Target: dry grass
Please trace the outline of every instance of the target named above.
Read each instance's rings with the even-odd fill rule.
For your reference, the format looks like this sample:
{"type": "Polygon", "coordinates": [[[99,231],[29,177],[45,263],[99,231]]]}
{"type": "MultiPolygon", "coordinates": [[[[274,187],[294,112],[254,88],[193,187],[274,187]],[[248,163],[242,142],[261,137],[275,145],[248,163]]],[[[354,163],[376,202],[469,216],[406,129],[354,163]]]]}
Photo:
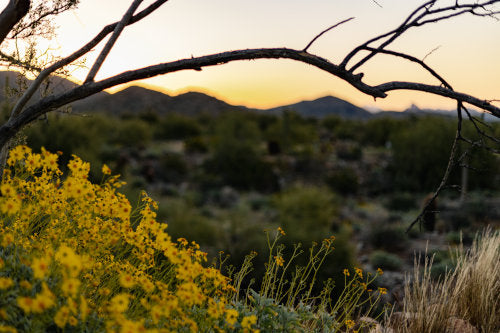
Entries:
{"type": "Polygon", "coordinates": [[[412,279],[408,279],[405,288],[405,295],[403,309],[403,313],[393,313],[388,320],[390,325],[396,332],[413,333],[438,333],[446,332],[451,317],[460,318],[469,322],[482,332],[487,333],[500,332],[500,233],[487,228],[483,233],[477,236],[471,248],[464,250],[462,246],[456,250],[456,268],[450,271],[438,282],[431,280],[430,271],[432,264],[432,259],[426,259],[423,267],[416,263],[412,279]]]}

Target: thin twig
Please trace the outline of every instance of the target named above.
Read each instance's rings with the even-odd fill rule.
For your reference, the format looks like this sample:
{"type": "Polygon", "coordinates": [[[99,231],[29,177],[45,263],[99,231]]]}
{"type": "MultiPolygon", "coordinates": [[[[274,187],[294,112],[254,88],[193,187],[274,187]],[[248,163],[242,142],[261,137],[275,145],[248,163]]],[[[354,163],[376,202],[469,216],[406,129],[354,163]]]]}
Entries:
{"type": "Polygon", "coordinates": [[[426,58],[432,54],[440,48],[441,48],[441,45],[440,45],[436,47],[429,52],[423,57],[422,62],[424,62],[426,58]]]}
{"type": "Polygon", "coordinates": [[[309,43],[303,50],[303,52],[307,52],[308,48],[320,37],[327,32],[353,19],[354,19],[354,17],[350,17],[350,18],[344,20],[326,29],[314,37],[309,43]]]}
{"type": "Polygon", "coordinates": [[[93,81],[96,75],[115,43],[121,33],[133,15],[135,11],[139,6],[143,0],[134,0],[134,1],[129,8],[121,20],[117,25],[113,33],[108,41],[102,50],[88,74],[84,82],[87,83],[93,81]]]}
{"type": "Polygon", "coordinates": [[[420,213],[410,224],[406,230],[407,234],[415,224],[423,221],[423,217],[429,208],[434,202],[441,192],[445,187],[452,169],[455,163],[455,159],[457,151],[457,144],[459,140],[459,131],[457,130],[454,138],[450,155],[448,162],[447,167],[444,174],[438,187],[433,194],[430,200],[429,199],[420,213]]]}
{"type": "Polygon", "coordinates": [[[391,55],[403,58],[416,63],[420,65],[425,69],[433,76],[437,79],[447,88],[451,90],[453,90],[453,89],[449,83],[441,76],[424,62],[424,61],[412,56],[407,54],[389,50],[384,49],[380,50],[379,50],[369,47],[362,48],[368,51],[376,51],[380,53],[385,54],[391,55]]]}

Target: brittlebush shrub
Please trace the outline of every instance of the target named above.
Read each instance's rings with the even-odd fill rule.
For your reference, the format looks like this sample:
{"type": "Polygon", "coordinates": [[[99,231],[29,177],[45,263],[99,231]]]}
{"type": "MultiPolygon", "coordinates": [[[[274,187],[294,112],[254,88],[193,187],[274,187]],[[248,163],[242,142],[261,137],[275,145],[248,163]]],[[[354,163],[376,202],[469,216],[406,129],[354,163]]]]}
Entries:
{"type": "Polygon", "coordinates": [[[206,265],[206,253],[202,252],[197,244],[182,238],[173,240],[166,231],[167,226],[156,221],[157,204],[143,192],[138,208],[133,209],[125,196],[117,191],[123,185],[107,166],[102,167],[103,181],[99,184],[90,183],[88,176],[90,165],[75,156],[68,163],[68,175],[64,176],[58,167],[58,156],[43,149],[41,154],[34,154],[27,146],[18,146],[11,151],[0,187],[0,332],[243,332],[276,331],[304,332],[343,331],[354,327],[356,318],[372,314],[386,289],[370,290],[369,286],[375,277],[383,273],[379,270],[375,275],[365,274],[358,268],[349,280],[349,270],[344,270],[345,282],[341,296],[331,302],[333,283],[327,283],[318,297],[312,295],[319,267],[333,249],[333,237],[323,240],[319,249],[313,245],[309,262],[302,268],[297,268],[291,282],[283,277],[297,255],[285,256],[284,247],[275,245],[284,232],[281,228],[274,240],[268,239],[270,253],[260,291],[241,290],[242,281],[251,269],[251,254],[231,279],[221,274],[220,267],[206,265]]]}
{"type": "MultiPolygon", "coordinates": [[[[229,330],[245,318],[235,315],[227,305],[232,288],[227,278],[214,268],[203,266],[207,255],[194,243],[189,243],[184,239],[172,240],[165,230],[166,226],[155,221],[156,203],[144,194],[140,205],[134,212],[126,197],[116,191],[123,184],[103,165],[104,181],[99,186],[88,181],[89,164],[74,156],[68,165],[69,173],[64,179],[57,165],[58,156],[42,149],[42,154],[34,154],[29,147],[19,146],[11,151],[1,184],[0,211],[0,331],[37,332],[64,330],[93,332],[98,331],[147,332],[229,330]],[[136,228],[132,228],[131,219],[137,224],[136,228]]],[[[251,328],[246,318],[246,328],[251,328]]]]}

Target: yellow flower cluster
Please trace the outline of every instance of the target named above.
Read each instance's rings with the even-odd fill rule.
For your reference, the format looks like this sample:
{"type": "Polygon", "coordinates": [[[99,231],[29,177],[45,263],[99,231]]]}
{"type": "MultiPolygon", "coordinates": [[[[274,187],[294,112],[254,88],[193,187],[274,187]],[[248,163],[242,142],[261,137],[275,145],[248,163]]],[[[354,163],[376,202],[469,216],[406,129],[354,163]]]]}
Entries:
{"type": "MultiPolygon", "coordinates": [[[[156,203],[143,192],[139,207],[134,210],[127,199],[116,190],[123,185],[106,165],[102,169],[105,179],[102,184],[94,184],[89,179],[90,165],[74,155],[68,166],[69,172],[65,177],[58,167],[58,155],[42,150],[41,154],[33,153],[29,147],[17,146],[10,153],[0,187],[0,253],[14,253],[13,257],[0,257],[0,299],[7,292],[17,296],[15,302],[0,309],[0,314],[6,325],[0,327],[15,331],[14,327],[49,327],[55,325],[64,330],[123,332],[224,331],[233,326],[239,317],[236,311],[227,307],[233,294],[233,288],[219,270],[206,266],[206,254],[200,250],[198,245],[183,239],[173,241],[166,231],[166,225],[156,221],[156,203]],[[26,323],[18,322],[16,315],[22,309],[26,323]]],[[[256,316],[242,317],[240,324],[243,331],[250,332],[257,321],[256,316]]]]}

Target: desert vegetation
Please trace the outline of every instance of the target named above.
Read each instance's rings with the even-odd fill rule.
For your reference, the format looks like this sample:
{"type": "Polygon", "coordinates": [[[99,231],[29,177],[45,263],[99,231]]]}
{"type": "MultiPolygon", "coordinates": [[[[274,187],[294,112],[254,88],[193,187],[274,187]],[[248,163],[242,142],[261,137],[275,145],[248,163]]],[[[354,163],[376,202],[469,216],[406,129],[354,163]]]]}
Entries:
{"type": "Polygon", "coordinates": [[[169,0],[133,1],[120,20],[103,27],[96,36],[65,57],[39,47],[55,36],[53,17],[77,7],[79,0],[9,0],[0,14],[0,66],[20,72],[2,72],[0,154],[0,332],[484,332],[500,331],[499,301],[499,167],[500,110],[497,99],[482,99],[457,90],[424,61],[435,49],[422,58],[391,48],[409,30],[467,15],[485,19],[500,15],[499,0],[448,3],[429,0],[416,7],[398,26],[358,44],[336,61],[311,53],[318,38],[353,19],[347,18],[318,33],[299,50],[285,47],[236,50],[157,63],[104,78],[97,75],[122,31],[153,13],[169,0]],[[209,96],[192,92],[173,97],[134,86],[113,96],[103,91],[121,84],[165,74],[257,59],[292,60],[322,70],[369,97],[386,98],[393,91],[420,91],[456,101],[456,112],[390,112],[376,115],[332,96],[317,100],[318,110],[302,102],[280,109],[259,110],[233,106],[209,96]],[[407,61],[434,81],[387,81],[383,76],[377,85],[365,65],[380,56],[407,61]],[[86,68],[83,58],[100,44],[104,45],[81,82],[66,81],[72,70],[86,68]]]}
{"type": "Polygon", "coordinates": [[[124,183],[106,165],[102,165],[100,184],[89,181],[90,164],[73,155],[67,166],[67,174],[63,175],[58,166],[59,156],[42,148],[41,153],[34,153],[27,146],[17,146],[11,153],[1,186],[0,210],[2,215],[0,260],[2,271],[0,281],[2,330],[7,332],[26,331],[216,331],[330,331],[369,330],[380,323],[365,319],[370,316],[400,332],[438,332],[461,320],[486,332],[496,332],[499,322],[498,304],[500,251],[498,232],[489,229],[478,235],[469,250],[460,246],[452,256],[455,266],[436,280],[431,279],[432,260],[425,259],[423,272],[416,263],[413,279],[406,282],[402,312],[391,312],[392,306],[379,307],[388,288],[377,286],[376,280],[384,274],[382,268],[370,273],[358,267],[342,269],[343,284],[327,278],[319,289],[314,288],[320,281],[320,267],[329,264],[327,257],[336,251],[337,241],[333,235],[306,249],[307,259],[301,264],[299,260],[302,249],[296,242],[287,253],[286,233],[281,227],[266,231],[267,253],[261,280],[244,283],[254,266],[255,252],[249,253],[238,267],[232,267],[225,276],[222,271],[227,259],[222,253],[209,264],[207,255],[196,242],[181,238],[174,239],[169,235],[167,223],[158,222],[156,217],[157,203],[143,192],[137,206],[133,207],[119,189],[124,183]]]}

